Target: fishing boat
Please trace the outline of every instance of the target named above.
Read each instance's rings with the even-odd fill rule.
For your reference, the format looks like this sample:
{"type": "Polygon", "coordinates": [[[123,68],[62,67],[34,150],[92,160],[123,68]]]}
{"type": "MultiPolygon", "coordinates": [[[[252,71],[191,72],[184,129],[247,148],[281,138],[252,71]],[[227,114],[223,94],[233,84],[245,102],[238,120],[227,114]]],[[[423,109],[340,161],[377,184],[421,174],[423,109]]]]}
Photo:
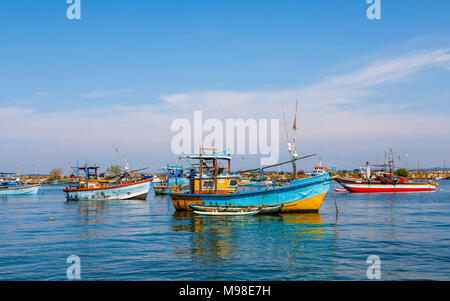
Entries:
{"type": "Polygon", "coordinates": [[[314,167],[314,169],[313,174],[318,175],[322,174],[329,173],[329,169],[326,167],[322,166],[321,162],[320,161],[319,165],[314,167]]]}
{"type": "Polygon", "coordinates": [[[210,205],[189,204],[190,208],[195,211],[222,211],[229,212],[252,211],[259,211],[258,215],[259,214],[263,215],[276,214],[282,211],[282,205],[276,205],[270,206],[266,205],[260,206],[236,206],[232,205],[228,206],[210,205]]]}
{"type": "Polygon", "coordinates": [[[38,193],[41,186],[41,185],[37,184],[33,185],[19,185],[14,187],[10,187],[7,185],[0,184],[0,196],[21,195],[34,195],[38,193]]]}
{"type": "Polygon", "coordinates": [[[403,177],[398,177],[391,174],[384,174],[375,177],[372,179],[352,178],[336,177],[336,181],[342,185],[348,192],[357,193],[366,193],[399,192],[411,192],[434,191],[436,190],[437,184],[431,181],[426,182],[424,181],[408,181],[403,177]]]}
{"type": "MultiPolygon", "coordinates": [[[[179,192],[175,191],[169,194],[176,210],[192,210],[189,204],[211,205],[228,206],[232,205],[237,206],[269,206],[282,205],[281,212],[318,212],[331,184],[331,177],[330,173],[326,173],[308,178],[282,183],[277,183],[270,186],[266,185],[256,186],[254,190],[242,192],[238,191],[238,187],[239,175],[229,172],[231,156],[220,154],[204,155],[200,154],[199,156],[189,156],[190,159],[196,159],[200,162],[194,166],[199,166],[199,174],[195,179],[195,187],[194,191],[186,192],[179,192]],[[219,161],[227,160],[228,165],[228,169],[219,169],[219,161]]],[[[315,155],[313,154],[284,162],[260,168],[261,173],[263,169],[289,163],[315,155]]]]}
{"type": "Polygon", "coordinates": [[[243,210],[235,211],[220,211],[216,210],[210,211],[197,211],[193,210],[194,214],[200,215],[213,216],[250,216],[259,214],[260,211],[258,210],[251,210],[247,211],[243,210]]]}
{"type": "Polygon", "coordinates": [[[18,168],[17,176],[18,177],[14,178],[14,174],[10,173],[4,173],[0,174],[0,196],[23,195],[34,195],[38,193],[41,185],[37,184],[31,185],[22,184],[20,180],[19,167],[18,168]]]}
{"type": "Polygon", "coordinates": [[[189,181],[184,176],[184,171],[183,166],[179,166],[175,165],[174,166],[166,165],[168,166],[162,169],[165,175],[165,179],[163,180],[159,179],[153,182],[153,190],[156,195],[164,195],[168,193],[173,191],[175,186],[176,186],[178,190],[189,190],[189,181]]]}
{"type": "Polygon", "coordinates": [[[394,161],[394,156],[392,151],[390,148],[390,155],[388,161],[382,164],[370,164],[367,161],[365,167],[361,167],[360,177],[356,178],[336,177],[336,181],[342,185],[348,192],[357,193],[386,193],[409,192],[416,192],[435,191],[438,186],[438,184],[431,181],[410,181],[401,176],[395,176],[393,172],[395,170],[394,161]],[[383,171],[371,174],[371,166],[383,167],[383,171]]]}
{"type": "Polygon", "coordinates": [[[86,165],[81,167],[72,167],[77,175],[78,177],[78,184],[67,186],[63,191],[67,200],[85,201],[90,200],[117,200],[138,199],[145,200],[150,188],[151,178],[142,180],[133,180],[123,179],[123,175],[134,171],[127,171],[118,176],[120,183],[112,183],[108,180],[99,178],[98,173],[99,166],[88,166],[86,165]]]}

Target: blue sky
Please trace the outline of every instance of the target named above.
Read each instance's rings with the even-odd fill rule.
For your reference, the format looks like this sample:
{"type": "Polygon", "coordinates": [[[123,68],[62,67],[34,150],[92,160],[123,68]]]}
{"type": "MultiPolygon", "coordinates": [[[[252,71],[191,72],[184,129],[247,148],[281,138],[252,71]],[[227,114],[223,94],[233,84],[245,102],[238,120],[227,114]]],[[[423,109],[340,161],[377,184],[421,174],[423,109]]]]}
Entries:
{"type": "MultiPolygon", "coordinates": [[[[422,166],[439,166],[446,160],[450,163],[449,115],[450,111],[450,1],[433,1],[381,0],[381,20],[369,20],[366,16],[367,3],[363,0],[335,1],[117,1],[81,0],[81,20],[67,20],[65,0],[39,1],[11,1],[2,1],[0,13],[0,115],[2,132],[0,136],[0,171],[12,171],[19,162],[25,171],[33,172],[35,163],[42,173],[56,167],[66,168],[78,159],[104,165],[121,162],[112,145],[116,144],[135,167],[149,166],[155,169],[175,159],[170,153],[171,121],[177,118],[192,118],[193,109],[202,109],[209,118],[281,118],[280,101],[291,111],[296,98],[304,110],[300,119],[299,148],[302,153],[319,152],[324,163],[341,168],[355,168],[366,160],[373,161],[390,145],[412,167],[419,159],[422,166]]],[[[304,163],[305,169],[317,163],[315,159],[304,163]]],[[[279,152],[287,159],[287,154],[282,144],[279,152]]]]}

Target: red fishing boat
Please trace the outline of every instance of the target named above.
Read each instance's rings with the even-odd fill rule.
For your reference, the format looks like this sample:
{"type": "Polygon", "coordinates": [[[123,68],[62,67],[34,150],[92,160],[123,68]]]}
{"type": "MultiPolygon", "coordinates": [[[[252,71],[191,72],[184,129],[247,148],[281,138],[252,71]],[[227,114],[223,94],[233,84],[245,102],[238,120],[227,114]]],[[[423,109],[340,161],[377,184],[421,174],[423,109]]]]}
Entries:
{"type": "Polygon", "coordinates": [[[403,177],[388,176],[390,174],[384,174],[376,177],[372,179],[353,178],[349,178],[337,177],[336,180],[339,183],[349,192],[362,193],[391,192],[408,192],[431,191],[436,191],[437,184],[431,181],[427,182],[421,181],[408,181],[403,177]]]}
{"type": "Polygon", "coordinates": [[[438,184],[431,181],[410,181],[402,176],[396,176],[393,174],[394,166],[394,156],[390,148],[391,157],[389,159],[388,163],[377,165],[371,165],[374,166],[383,167],[383,171],[379,172],[374,175],[371,175],[370,166],[369,162],[366,162],[365,170],[361,166],[361,173],[359,178],[355,178],[335,177],[336,181],[342,185],[347,191],[355,193],[361,193],[406,192],[436,191],[438,184]],[[387,167],[389,168],[389,172],[386,171],[387,167]]]}

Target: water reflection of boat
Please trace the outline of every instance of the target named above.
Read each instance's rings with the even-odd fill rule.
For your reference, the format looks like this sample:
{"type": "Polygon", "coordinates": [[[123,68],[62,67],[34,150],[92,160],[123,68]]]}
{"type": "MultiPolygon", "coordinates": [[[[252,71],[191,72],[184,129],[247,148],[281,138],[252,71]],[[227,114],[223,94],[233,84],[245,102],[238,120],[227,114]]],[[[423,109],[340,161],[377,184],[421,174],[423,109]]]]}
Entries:
{"type": "Polygon", "coordinates": [[[293,213],[273,215],[257,215],[251,218],[245,216],[232,218],[225,217],[205,218],[199,217],[191,211],[174,211],[172,222],[172,231],[193,233],[185,236],[189,238],[189,245],[181,247],[172,246],[174,254],[179,254],[181,249],[184,255],[190,254],[199,265],[207,265],[212,270],[211,265],[220,264],[216,275],[220,280],[224,270],[231,275],[234,271],[232,264],[238,258],[247,264],[251,265],[255,258],[267,268],[279,269],[292,274],[298,275],[299,280],[310,272],[303,272],[309,267],[314,268],[316,279],[321,279],[332,270],[333,253],[335,248],[333,232],[333,224],[325,222],[319,213],[293,213]]]}
{"type": "Polygon", "coordinates": [[[281,221],[288,223],[303,225],[319,225],[323,224],[323,220],[321,216],[321,214],[317,213],[299,214],[293,213],[289,214],[281,214],[277,216],[279,216],[281,221]]]}

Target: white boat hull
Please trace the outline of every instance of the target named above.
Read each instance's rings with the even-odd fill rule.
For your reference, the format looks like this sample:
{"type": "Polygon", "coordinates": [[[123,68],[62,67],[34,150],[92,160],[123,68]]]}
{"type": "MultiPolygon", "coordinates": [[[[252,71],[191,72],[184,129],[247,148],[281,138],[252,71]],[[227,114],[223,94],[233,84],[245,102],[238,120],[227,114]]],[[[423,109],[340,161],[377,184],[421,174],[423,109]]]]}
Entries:
{"type": "Polygon", "coordinates": [[[87,201],[90,200],[115,200],[138,199],[146,199],[148,192],[149,192],[151,180],[146,180],[138,182],[100,188],[92,188],[70,189],[64,189],[65,196],[67,200],[87,201]]]}
{"type": "Polygon", "coordinates": [[[25,185],[27,186],[12,187],[10,188],[0,189],[0,196],[19,195],[34,195],[38,193],[40,188],[40,185],[25,185]]]}

